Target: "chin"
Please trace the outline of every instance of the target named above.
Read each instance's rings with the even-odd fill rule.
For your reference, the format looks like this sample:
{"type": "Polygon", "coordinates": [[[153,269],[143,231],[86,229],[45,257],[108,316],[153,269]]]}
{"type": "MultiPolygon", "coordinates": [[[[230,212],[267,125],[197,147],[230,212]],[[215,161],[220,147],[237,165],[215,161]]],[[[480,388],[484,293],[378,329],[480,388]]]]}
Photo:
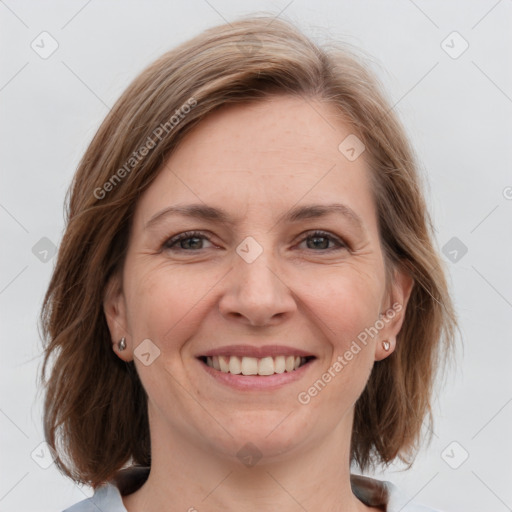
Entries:
{"type": "Polygon", "coordinates": [[[227,429],[232,437],[227,434],[213,441],[214,449],[222,452],[224,456],[233,457],[233,453],[240,462],[244,463],[244,457],[256,459],[264,459],[260,462],[277,462],[281,459],[286,458],[287,454],[291,453],[306,441],[307,435],[304,426],[297,425],[293,414],[287,416],[283,409],[279,410],[260,411],[251,411],[245,414],[238,413],[230,419],[227,429]]]}

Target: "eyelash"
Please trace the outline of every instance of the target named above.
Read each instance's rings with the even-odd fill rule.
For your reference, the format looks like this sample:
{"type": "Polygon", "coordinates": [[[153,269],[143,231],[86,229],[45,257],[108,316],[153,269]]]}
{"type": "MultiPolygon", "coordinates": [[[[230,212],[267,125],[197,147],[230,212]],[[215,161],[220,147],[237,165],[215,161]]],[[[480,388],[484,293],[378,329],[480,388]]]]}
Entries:
{"type": "MultiPolygon", "coordinates": [[[[165,241],[161,249],[188,252],[197,252],[203,249],[192,250],[194,249],[189,250],[181,248],[174,249],[173,246],[183,240],[187,240],[193,238],[205,239],[209,241],[209,238],[199,231],[188,231],[175,236],[165,241]]],[[[315,252],[329,252],[339,250],[347,250],[349,246],[337,237],[327,232],[319,230],[312,231],[299,241],[302,242],[311,238],[325,238],[332,242],[338,243],[339,247],[332,248],[319,251],[312,249],[308,249],[315,252]]]]}

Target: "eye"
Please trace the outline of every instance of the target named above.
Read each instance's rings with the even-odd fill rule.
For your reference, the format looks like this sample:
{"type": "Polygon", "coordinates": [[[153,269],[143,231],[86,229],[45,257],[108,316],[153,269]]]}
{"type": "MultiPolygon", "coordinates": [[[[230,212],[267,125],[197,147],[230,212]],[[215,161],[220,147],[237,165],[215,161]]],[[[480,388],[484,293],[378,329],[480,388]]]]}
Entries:
{"type": "Polygon", "coordinates": [[[203,233],[195,231],[190,232],[185,232],[175,236],[165,241],[162,247],[164,249],[182,251],[198,250],[205,249],[202,246],[202,240],[210,240],[203,233]]]}
{"type": "MultiPolygon", "coordinates": [[[[208,237],[201,232],[195,231],[189,231],[177,235],[165,241],[161,248],[173,251],[182,251],[193,252],[208,248],[203,246],[204,239],[211,243],[208,237]]],[[[303,238],[301,243],[307,242],[311,240],[311,244],[306,248],[317,252],[322,249],[324,253],[336,250],[348,249],[348,246],[339,238],[327,232],[317,230],[309,234],[303,238]],[[334,247],[328,247],[332,243],[337,245],[334,247]]]]}
{"type": "Polygon", "coordinates": [[[303,242],[311,240],[312,242],[308,248],[313,250],[322,249],[329,252],[333,250],[337,250],[348,249],[347,245],[343,241],[337,237],[327,232],[321,231],[315,231],[307,235],[302,241],[303,242]],[[332,242],[336,243],[338,247],[326,247],[332,242]]]}

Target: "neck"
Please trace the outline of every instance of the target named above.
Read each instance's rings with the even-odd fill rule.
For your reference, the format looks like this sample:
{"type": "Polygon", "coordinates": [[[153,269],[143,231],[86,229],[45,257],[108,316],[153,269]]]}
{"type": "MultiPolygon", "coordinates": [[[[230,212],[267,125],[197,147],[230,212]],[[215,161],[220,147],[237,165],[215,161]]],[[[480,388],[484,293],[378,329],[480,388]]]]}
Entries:
{"type": "Polygon", "coordinates": [[[350,435],[353,416],[344,418],[326,438],[311,440],[307,445],[282,449],[280,454],[261,458],[254,465],[255,459],[231,457],[219,453],[214,446],[199,446],[196,440],[180,435],[171,435],[177,431],[165,427],[163,422],[151,421],[152,459],[151,470],[147,480],[139,490],[123,498],[127,511],[166,512],[181,511],[196,512],[207,511],[243,510],[247,512],[260,512],[264,510],[279,510],[283,512],[295,512],[299,510],[321,510],[327,512],[357,512],[373,510],[358,500],[352,492],[350,482],[349,459],[350,435]]]}

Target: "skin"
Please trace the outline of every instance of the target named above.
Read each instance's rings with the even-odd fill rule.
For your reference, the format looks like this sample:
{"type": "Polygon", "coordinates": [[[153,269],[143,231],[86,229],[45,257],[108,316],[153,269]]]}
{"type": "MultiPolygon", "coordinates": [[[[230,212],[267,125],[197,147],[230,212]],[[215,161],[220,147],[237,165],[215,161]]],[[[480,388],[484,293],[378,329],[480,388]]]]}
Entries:
{"type": "Polygon", "coordinates": [[[379,510],[361,503],[350,490],[349,451],[354,405],[366,385],[374,362],[393,353],[412,285],[410,277],[396,272],[389,288],[385,284],[385,268],[365,153],[351,163],[337,148],[352,131],[330,104],[286,96],[276,96],[257,103],[225,107],[203,120],[183,141],[137,204],[122,274],[112,282],[104,307],[116,352],[125,361],[133,360],[147,394],[152,448],[152,470],[146,483],[136,492],[122,498],[128,511],[243,510],[249,512],[273,509],[287,512],[308,510],[347,511],[379,510]],[[228,344],[270,345],[279,344],[307,350],[318,357],[301,379],[274,391],[237,391],[219,383],[203,370],[195,355],[228,344]],[[298,393],[306,390],[347,350],[360,333],[396,303],[404,306],[306,406],[297,400],[298,393]],[[224,225],[214,221],[167,216],[147,230],[145,225],[159,211],[175,204],[202,203],[227,210],[234,225],[224,225]],[[343,203],[361,217],[361,229],[338,214],[291,223],[276,224],[277,217],[297,205],[343,203]],[[147,367],[134,355],[134,349],[147,338],[159,348],[161,354],[147,367]],[[250,235],[264,250],[251,264],[239,256],[235,249],[250,235]],[[248,442],[256,446],[263,457],[253,467],[244,466],[235,454],[248,442]],[[191,239],[176,243],[173,249],[162,247],[169,238],[190,230],[201,231],[208,239],[191,239]],[[345,245],[322,238],[314,243],[313,231],[322,230],[344,241],[345,245]],[[125,335],[128,347],[120,353],[115,343],[125,335]],[[383,340],[390,342],[390,351],[383,350],[383,340]]]}

